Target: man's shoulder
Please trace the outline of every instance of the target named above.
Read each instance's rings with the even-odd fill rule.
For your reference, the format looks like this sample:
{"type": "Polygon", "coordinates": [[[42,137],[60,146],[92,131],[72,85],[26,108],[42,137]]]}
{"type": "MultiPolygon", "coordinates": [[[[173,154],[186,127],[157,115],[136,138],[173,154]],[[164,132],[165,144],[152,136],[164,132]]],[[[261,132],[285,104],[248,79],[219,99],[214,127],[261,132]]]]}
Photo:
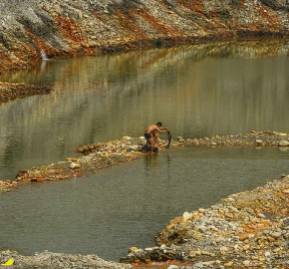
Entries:
{"type": "Polygon", "coordinates": [[[146,130],[149,132],[150,132],[154,131],[158,129],[157,125],[153,124],[151,125],[149,125],[146,130]]]}

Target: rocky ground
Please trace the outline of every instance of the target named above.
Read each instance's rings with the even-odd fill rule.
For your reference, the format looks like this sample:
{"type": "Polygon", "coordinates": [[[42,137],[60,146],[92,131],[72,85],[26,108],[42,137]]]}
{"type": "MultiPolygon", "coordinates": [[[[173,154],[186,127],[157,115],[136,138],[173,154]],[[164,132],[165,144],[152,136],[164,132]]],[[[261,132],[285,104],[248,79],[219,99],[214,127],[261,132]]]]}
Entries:
{"type": "MultiPolygon", "coordinates": [[[[24,184],[31,183],[41,183],[47,181],[55,181],[69,179],[86,175],[95,172],[100,169],[137,159],[145,155],[140,151],[145,142],[144,137],[134,138],[126,136],[121,139],[104,143],[84,145],[78,147],[77,152],[83,154],[80,156],[68,158],[62,161],[43,166],[20,171],[14,179],[4,179],[0,180],[0,191],[4,192],[12,190],[24,184]]],[[[246,134],[207,137],[203,138],[190,138],[186,139],[179,137],[172,141],[171,146],[175,148],[188,146],[199,147],[219,147],[223,146],[228,147],[253,147],[257,148],[264,147],[277,147],[281,150],[285,151],[289,150],[289,134],[272,131],[253,131],[246,134]]],[[[161,140],[161,150],[165,150],[166,141],[161,140]]]]}
{"type": "Polygon", "coordinates": [[[158,246],[144,249],[131,248],[128,256],[121,261],[134,263],[137,268],[169,268],[173,269],[182,268],[275,268],[285,269],[289,267],[289,212],[288,208],[289,200],[289,175],[254,190],[232,195],[224,199],[219,203],[207,209],[202,209],[192,212],[187,212],[171,221],[167,226],[157,237],[158,246]],[[180,261],[175,265],[169,265],[168,261],[180,261]]]}
{"type": "Polygon", "coordinates": [[[224,1],[218,0],[199,0],[195,1],[183,0],[101,0],[2,0],[0,4],[0,53],[1,57],[0,72],[10,69],[25,68],[30,66],[40,60],[45,54],[49,57],[61,55],[93,54],[105,51],[113,51],[126,50],[141,47],[157,47],[190,42],[201,42],[237,38],[244,38],[271,36],[287,37],[289,28],[288,11],[289,7],[286,0],[228,0],[224,1]]]}
{"type": "Polygon", "coordinates": [[[8,259],[13,258],[15,262],[13,266],[7,268],[20,269],[29,269],[33,268],[46,269],[68,269],[72,268],[83,269],[89,268],[100,269],[128,269],[132,267],[130,265],[120,264],[112,262],[108,262],[103,260],[95,255],[77,255],[45,252],[38,253],[33,256],[23,256],[16,252],[7,250],[3,251],[0,250],[0,262],[3,263],[7,261],[8,259]]]}
{"type": "Polygon", "coordinates": [[[8,83],[0,82],[0,104],[3,103],[13,100],[17,98],[22,98],[33,95],[37,95],[46,94],[50,93],[51,90],[49,88],[32,85],[28,85],[16,83],[8,83]]]}

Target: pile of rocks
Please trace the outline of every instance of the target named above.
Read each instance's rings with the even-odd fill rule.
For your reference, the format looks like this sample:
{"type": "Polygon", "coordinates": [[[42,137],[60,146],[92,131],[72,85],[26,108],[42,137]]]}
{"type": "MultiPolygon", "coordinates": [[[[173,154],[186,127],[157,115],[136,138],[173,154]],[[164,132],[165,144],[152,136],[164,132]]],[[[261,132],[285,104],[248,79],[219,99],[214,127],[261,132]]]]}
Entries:
{"type": "Polygon", "coordinates": [[[106,153],[118,153],[123,155],[127,152],[134,151],[140,151],[145,142],[145,138],[143,137],[135,138],[127,136],[124,136],[121,140],[117,140],[104,143],[89,144],[80,146],[76,149],[77,152],[86,155],[93,152],[106,153]]]}
{"type": "Polygon", "coordinates": [[[207,209],[202,209],[192,212],[185,212],[182,216],[172,220],[168,226],[158,235],[157,240],[158,246],[144,249],[132,248],[127,257],[122,261],[131,262],[140,262],[178,260],[192,263],[190,268],[276,268],[284,269],[289,267],[289,254],[288,250],[289,230],[289,176],[288,176],[251,191],[235,194],[230,196],[219,203],[207,209]]]}
{"type": "Polygon", "coordinates": [[[14,251],[7,250],[1,251],[0,249],[0,263],[3,263],[12,258],[15,260],[14,265],[9,268],[19,269],[29,269],[33,268],[46,269],[68,269],[72,268],[85,269],[91,268],[98,269],[128,269],[132,267],[129,265],[116,263],[112,262],[108,262],[102,259],[95,255],[79,255],[56,253],[46,252],[38,253],[33,256],[23,256],[18,253],[14,251]]]}
{"type": "Polygon", "coordinates": [[[17,187],[17,183],[16,181],[6,180],[0,180],[0,192],[7,192],[17,187]]]}

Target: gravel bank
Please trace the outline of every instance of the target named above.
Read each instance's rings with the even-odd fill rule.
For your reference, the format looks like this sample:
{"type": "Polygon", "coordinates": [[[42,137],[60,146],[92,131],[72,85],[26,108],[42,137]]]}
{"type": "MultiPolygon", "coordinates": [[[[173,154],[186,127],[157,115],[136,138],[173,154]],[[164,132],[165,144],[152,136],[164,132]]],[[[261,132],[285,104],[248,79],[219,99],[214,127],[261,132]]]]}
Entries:
{"type": "Polygon", "coordinates": [[[29,269],[33,268],[46,269],[67,269],[74,268],[83,269],[87,268],[102,269],[128,269],[132,267],[130,265],[120,264],[103,260],[95,255],[79,255],[67,254],[44,252],[35,254],[34,256],[23,256],[18,253],[14,251],[7,250],[3,251],[0,250],[0,258],[1,264],[11,258],[13,258],[15,261],[13,268],[18,269],[29,269]]]}
{"type": "MultiPolygon", "coordinates": [[[[54,181],[70,179],[83,176],[89,173],[94,173],[103,168],[138,159],[144,156],[141,149],[145,142],[144,137],[134,138],[125,135],[122,139],[103,143],[84,145],[78,147],[77,152],[82,154],[82,156],[67,158],[65,160],[47,165],[20,171],[14,179],[6,179],[0,180],[0,191],[6,192],[14,189],[24,184],[31,183],[41,183],[47,181],[54,181]]],[[[203,138],[190,138],[186,139],[179,137],[172,141],[171,146],[177,148],[188,146],[199,147],[253,147],[257,148],[264,147],[277,147],[281,150],[285,151],[289,150],[289,134],[272,131],[253,131],[246,134],[207,137],[203,138]]],[[[161,140],[162,150],[165,150],[166,141],[161,140]]]]}
{"type": "MultiPolygon", "coordinates": [[[[289,254],[288,250],[289,234],[289,213],[288,209],[289,199],[289,175],[254,190],[231,195],[220,202],[207,209],[202,209],[192,212],[186,212],[181,216],[172,220],[156,238],[157,246],[145,249],[131,248],[129,255],[121,261],[139,264],[147,264],[146,268],[154,268],[150,262],[164,262],[157,265],[160,266],[168,265],[162,268],[169,268],[167,261],[178,261],[191,268],[277,268],[284,269],[289,267],[289,254]]],[[[180,267],[170,267],[175,269],[180,267]]]]}

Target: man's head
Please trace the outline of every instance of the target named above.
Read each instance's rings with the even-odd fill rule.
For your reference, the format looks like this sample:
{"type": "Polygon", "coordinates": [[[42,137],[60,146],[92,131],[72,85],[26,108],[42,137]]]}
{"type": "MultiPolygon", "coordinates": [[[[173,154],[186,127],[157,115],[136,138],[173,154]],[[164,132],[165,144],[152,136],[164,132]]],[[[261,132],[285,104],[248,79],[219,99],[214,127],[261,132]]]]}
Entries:
{"type": "Polygon", "coordinates": [[[159,127],[163,126],[162,125],[162,122],[158,122],[155,124],[159,127]]]}

